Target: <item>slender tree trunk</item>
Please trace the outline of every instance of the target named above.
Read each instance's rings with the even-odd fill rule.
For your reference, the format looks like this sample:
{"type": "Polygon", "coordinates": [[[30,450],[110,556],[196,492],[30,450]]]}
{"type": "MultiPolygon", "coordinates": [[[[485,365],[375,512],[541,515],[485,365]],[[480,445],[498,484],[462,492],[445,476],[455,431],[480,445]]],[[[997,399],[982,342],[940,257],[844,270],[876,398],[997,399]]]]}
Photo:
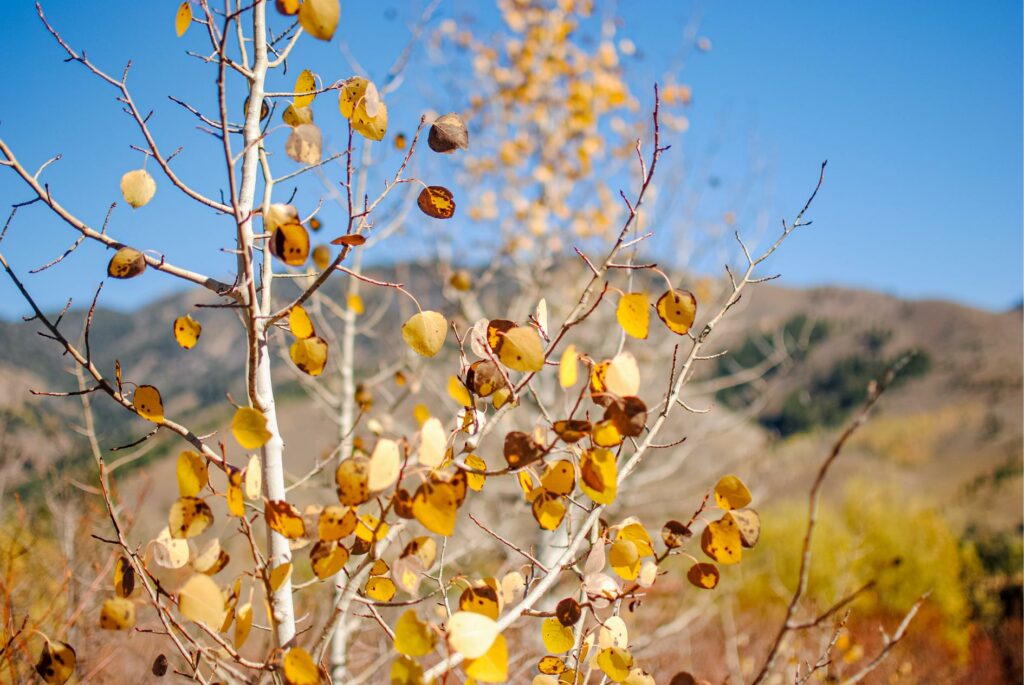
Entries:
{"type": "MultiPolygon", "coordinates": [[[[286,500],[283,460],[284,445],[277,421],[267,331],[263,322],[260,300],[256,297],[252,219],[258,174],[260,147],[260,115],[264,98],[266,73],[268,68],[266,33],[266,2],[257,2],[253,8],[253,30],[252,41],[254,60],[245,122],[241,180],[237,210],[239,219],[239,241],[246,268],[241,276],[247,280],[249,326],[247,325],[249,349],[255,348],[255,360],[250,360],[248,393],[253,404],[266,416],[268,429],[273,436],[260,451],[264,469],[263,479],[266,497],[271,500],[286,500]]],[[[291,582],[287,579],[273,594],[270,600],[276,645],[284,647],[296,634],[291,582]]],[[[268,543],[272,568],[291,561],[291,553],[287,539],[268,529],[268,543]]],[[[269,292],[273,279],[263,279],[264,301],[270,301],[269,292]]]]}

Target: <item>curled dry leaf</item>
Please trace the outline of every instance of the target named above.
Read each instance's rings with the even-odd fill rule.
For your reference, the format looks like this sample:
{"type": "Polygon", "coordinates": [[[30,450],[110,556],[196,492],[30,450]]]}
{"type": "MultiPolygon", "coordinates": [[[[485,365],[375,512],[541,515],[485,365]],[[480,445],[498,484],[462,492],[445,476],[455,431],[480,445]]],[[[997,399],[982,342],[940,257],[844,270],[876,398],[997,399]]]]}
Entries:
{"type": "Polygon", "coordinates": [[[322,158],[322,135],[319,127],[312,123],[305,123],[297,126],[293,129],[286,142],[285,147],[286,154],[294,161],[308,165],[318,164],[322,158]]]}
{"type": "Polygon", "coordinates": [[[469,141],[468,132],[465,123],[459,115],[454,113],[449,113],[440,117],[432,124],[428,136],[428,144],[431,150],[440,153],[451,153],[458,149],[468,150],[469,141]]]}

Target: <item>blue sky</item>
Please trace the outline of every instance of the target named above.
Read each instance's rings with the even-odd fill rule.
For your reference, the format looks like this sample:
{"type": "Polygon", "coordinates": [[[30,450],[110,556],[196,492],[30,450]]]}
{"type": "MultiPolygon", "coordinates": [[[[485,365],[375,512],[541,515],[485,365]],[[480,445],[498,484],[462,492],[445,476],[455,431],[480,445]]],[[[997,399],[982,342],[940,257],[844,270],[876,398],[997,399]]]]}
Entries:
{"type": "MultiPolygon", "coordinates": [[[[816,224],[790,243],[772,264],[788,285],[840,284],[875,289],[910,298],[943,298],[998,311],[1018,302],[1022,291],[1022,152],[1021,2],[1006,0],[966,3],[917,0],[855,2],[637,2],[619,2],[620,34],[641,46],[643,57],[626,67],[630,86],[646,103],[651,82],[676,64],[685,23],[699,15],[699,32],[714,43],[711,52],[689,54],[678,79],[694,87],[690,129],[681,148],[694,183],[718,174],[737,183],[756,168],[758,191],[741,219],[791,216],[813,185],[820,160],[829,158],[828,181],[812,213],[816,224]]],[[[127,146],[143,142],[114,100],[115,92],[76,64],[64,64],[62,51],[40,25],[31,0],[13,0],[5,6],[6,48],[0,80],[0,135],[32,169],[59,151],[65,156],[43,176],[61,202],[97,226],[118,194],[119,175],[139,165],[142,157],[127,146]]],[[[168,93],[203,105],[213,96],[213,71],[182,51],[202,48],[199,26],[178,41],[173,32],[174,0],[110,3],[49,0],[43,8],[73,46],[116,75],[129,57],[135,60],[129,83],[141,107],[155,110],[152,125],[164,152],[186,146],[174,165],[183,178],[212,194],[225,184],[218,142],[195,130],[196,119],[166,99],[168,93]]],[[[224,276],[234,260],[216,249],[228,246],[232,230],[210,212],[187,202],[157,173],[159,189],[153,203],[137,211],[119,206],[110,222],[113,235],[164,252],[174,261],[224,276]]],[[[422,2],[343,2],[342,25],[331,45],[306,40],[293,61],[331,79],[349,75],[350,67],[339,49],[340,43],[379,81],[408,38],[407,21],[418,15],[422,2]]],[[[0,249],[22,274],[66,250],[76,235],[37,205],[21,212],[0,249]]],[[[82,305],[102,276],[109,253],[85,246],[57,268],[25,279],[46,307],[59,307],[71,295],[82,305]]],[[[420,51],[405,85],[389,103],[392,130],[411,130],[423,109],[460,109],[471,93],[437,93],[429,85],[429,65],[420,51]]],[[[107,285],[103,297],[106,304],[129,309],[182,286],[156,273],[107,285]]],[[[494,14],[483,2],[444,0],[435,21],[478,13],[493,24],[494,14]]],[[[0,168],[0,205],[28,198],[19,179],[0,168]]],[[[0,279],[0,317],[25,312],[11,284],[0,279]]],[[[294,72],[274,87],[289,91],[294,72]]],[[[321,124],[337,111],[323,104],[321,124]]]]}

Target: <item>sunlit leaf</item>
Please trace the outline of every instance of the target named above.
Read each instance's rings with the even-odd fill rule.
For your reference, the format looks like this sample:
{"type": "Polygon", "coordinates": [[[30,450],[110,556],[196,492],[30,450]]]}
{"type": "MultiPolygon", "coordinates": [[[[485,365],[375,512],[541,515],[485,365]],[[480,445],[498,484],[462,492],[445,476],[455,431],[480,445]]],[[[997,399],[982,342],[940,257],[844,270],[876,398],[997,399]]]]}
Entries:
{"type": "Polygon", "coordinates": [[[388,112],[375,85],[363,77],[352,77],[346,81],[339,94],[339,109],[343,117],[350,120],[352,129],[369,140],[378,141],[383,139],[386,134],[388,123],[388,112]]]}
{"type": "Polygon", "coordinates": [[[608,559],[613,571],[622,578],[626,580],[635,580],[639,574],[640,568],[640,556],[636,545],[631,540],[618,540],[612,544],[608,554],[608,559]]]}
{"type": "Polygon", "coordinates": [[[121,178],[120,187],[126,202],[135,209],[144,206],[154,197],[156,190],[156,183],[152,176],[144,169],[137,169],[125,173],[121,178]]]}
{"type": "Polygon", "coordinates": [[[293,99],[293,102],[296,107],[307,107],[313,102],[317,88],[317,80],[315,75],[309,70],[305,68],[298,76],[295,81],[294,90],[296,94],[293,99]]]}
{"type": "Polygon", "coordinates": [[[340,18],[340,0],[304,0],[298,10],[298,17],[301,27],[312,36],[318,39],[327,41],[333,37],[340,18]]]}
{"type": "Polygon", "coordinates": [[[232,516],[241,517],[245,515],[245,505],[243,487],[244,473],[236,468],[229,466],[227,471],[228,485],[225,495],[229,512],[232,516]]]}
{"type": "Polygon", "coordinates": [[[469,392],[466,387],[457,376],[453,375],[448,378],[447,390],[450,397],[458,404],[463,407],[472,408],[473,402],[469,392]]]}
{"type": "Polygon", "coordinates": [[[357,517],[354,509],[350,507],[333,505],[324,508],[320,513],[318,520],[318,539],[328,541],[339,540],[353,533],[357,524],[357,517]]]}
{"type": "Polygon", "coordinates": [[[356,506],[369,500],[370,491],[368,482],[369,466],[369,460],[363,456],[355,456],[341,462],[336,471],[335,479],[338,487],[337,491],[341,504],[349,506],[356,506]]]}
{"type": "Polygon", "coordinates": [[[193,497],[182,497],[175,501],[170,508],[168,528],[172,538],[189,538],[197,536],[204,532],[213,523],[213,515],[211,509],[203,500],[193,497]]]}
{"type": "Polygon", "coordinates": [[[275,592],[281,588],[290,578],[293,570],[293,564],[290,562],[285,562],[273,567],[270,571],[268,581],[271,591],[275,592]]]}
{"type": "Polygon", "coordinates": [[[618,322],[627,335],[640,339],[647,339],[649,330],[650,306],[647,294],[642,292],[624,294],[619,301],[616,312],[618,322]]]}
{"type": "Polygon", "coordinates": [[[214,575],[224,568],[230,562],[230,557],[226,551],[221,548],[218,538],[213,538],[199,554],[195,558],[192,563],[193,568],[198,572],[210,576],[214,575]]]}
{"type": "Polygon", "coordinates": [[[130,630],[135,624],[135,605],[130,599],[117,597],[104,600],[100,614],[100,628],[106,630],[130,630]]]}
{"type": "Polygon", "coordinates": [[[761,523],[760,518],[757,512],[751,509],[733,509],[727,513],[725,517],[732,519],[739,530],[742,545],[746,548],[753,548],[757,543],[759,539],[761,530],[761,523]]]}
{"type": "Polygon", "coordinates": [[[149,421],[159,424],[164,423],[164,409],[161,395],[158,389],[150,385],[141,385],[136,389],[133,399],[133,406],[138,414],[143,418],[149,421]]]}
{"type": "Polygon", "coordinates": [[[189,578],[178,592],[178,604],[180,613],[186,618],[197,622],[201,622],[215,629],[223,624],[225,617],[225,603],[223,594],[217,584],[208,576],[201,574],[195,574],[189,578]]]}
{"type": "Polygon", "coordinates": [[[295,128],[305,124],[314,124],[314,118],[312,109],[308,106],[297,106],[289,103],[282,114],[282,121],[290,127],[295,128]]]}
{"type": "Polygon", "coordinates": [[[427,623],[420,621],[415,611],[410,609],[404,612],[399,618],[394,629],[395,634],[394,643],[395,650],[401,654],[414,657],[424,656],[432,651],[436,642],[436,634],[427,623]]]}
{"type": "Polygon", "coordinates": [[[432,417],[425,420],[420,430],[420,446],[418,456],[419,463],[430,468],[438,467],[444,461],[445,457],[448,437],[440,421],[432,417]]]}
{"type": "Polygon", "coordinates": [[[448,322],[443,315],[435,311],[421,311],[409,318],[402,326],[402,336],[409,347],[422,356],[433,357],[439,352],[447,336],[448,322]]]}
{"type": "MultiPolygon", "coordinates": [[[[486,481],[486,475],[467,472],[467,484],[469,488],[475,491],[481,491],[486,481]]],[[[487,470],[487,463],[481,458],[474,454],[470,454],[465,459],[466,465],[474,469],[481,471],[487,470]]]]}
{"type": "MultiPolygon", "coordinates": [[[[322,681],[317,664],[306,650],[300,647],[292,647],[286,651],[282,663],[282,674],[286,685],[320,685],[322,681]]],[[[303,8],[312,0],[304,0],[303,8]]],[[[302,11],[300,7],[300,16],[302,11]]]]}
{"type": "Polygon", "coordinates": [[[236,609],[234,636],[233,643],[236,649],[240,649],[246,641],[251,629],[253,617],[253,608],[251,603],[247,603],[240,606],[236,609]]]}
{"type": "Polygon", "coordinates": [[[731,517],[727,516],[719,520],[708,523],[702,534],[701,541],[701,547],[705,554],[721,564],[734,564],[740,562],[742,555],[742,542],[738,526],[731,517]]]}
{"type": "Polygon", "coordinates": [[[281,500],[268,500],[265,506],[264,514],[268,525],[272,530],[289,539],[298,539],[305,535],[304,521],[298,510],[288,502],[281,500]]]}
{"type": "Polygon", "coordinates": [[[322,580],[330,578],[339,572],[345,565],[349,558],[349,551],[345,546],[335,541],[325,541],[321,540],[314,544],[310,552],[311,565],[316,576],[322,580]]]}
{"type": "Polygon", "coordinates": [[[184,0],[178,8],[175,19],[175,30],[178,37],[182,37],[191,24],[193,17],[191,6],[189,0],[184,0]]]}
{"type": "Polygon", "coordinates": [[[329,350],[327,342],[317,336],[313,336],[308,338],[295,340],[289,348],[289,355],[296,367],[310,376],[319,376],[323,371],[327,363],[329,350]]]}
{"type": "Polygon", "coordinates": [[[248,464],[244,472],[244,493],[246,498],[250,500],[255,500],[260,498],[262,490],[262,465],[259,455],[254,454],[250,456],[248,464]]]}
{"type": "Polygon", "coordinates": [[[366,595],[371,599],[384,602],[388,602],[395,596],[397,589],[393,581],[389,577],[372,576],[366,581],[365,591],[366,595]]]}
{"type": "Polygon", "coordinates": [[[485,655],[499,634],[497,623],[492,619],[476,612],[457,611],[449,619],[447,625],[447,640],[453,650],[462,654],[469,659],[475,659],[485,655]]]}
{"type": "Polygon", "coordinates": [[[459,599],[459,610],[478,613],[488,617],[496,621],[500,613],[500,600],[496,589],[485,583],[480,583],[464,590],[459,599]]]}
{"type": "Polygon", "coordinates": [[[548,652],[557,653],[564,653],[569,651],[574,646],[574,634],[572,629],[563,625],[557,618],[544,618],[541,627],[541,635],[544,646],[548,652]]]}
{"type": "Polygon", "coordinates": [[[617,466],[615,455],[607,449],[595,448],[584,453],[580,462],[580,487],[595,503],[607,505],[611,504],[615,499],[617,491],[617,466]]]}
{"type": "Polygon", "coordinates": [[[746,485],[736,476],[731,474],[722,477],[715,486],[715,499],[717,504],[721,509],[728,510],[741,508],[747,506],[753,500],[750,492],[746,485]]]}
{"type": "Polygon", "coordinates": [[[267,428],[267,419],[263,413],[251,407],[238,407],[232,419],[231,429],[235,438],[244,449],[257,449],[266,444],[271,439],[272,434],[267,428]]]}
{"type": "Polygon", "coordinates": [[[120,247],[108,263],[107,272],[110,277],[120,279],[129,279],[139,275],[146,270],[147,264],[144,255],[139,251],[129,247],[120,247]]]}
{"type": "Polygon", "coordinates": [[[450,536],[454,531],[456,521],[457,509],[456,495],[454,489],[446,483],[433,483],[427,482],[420,485],[413,498],[412,507],[413,513],[417,521],[430,531],[443,536],[450,536]]]}
{"type": "Polygon", "coordinates": [[[315,329],[312,321],[309,315],[301,305],[295,305],[289,312],[289,329],[294,336],[300,339],[306,339],[312,337],[315,333],[315,329]]]}
{"type": "Polygon", "coordinates": [[[688,332],[694,321],[697,307],[696,297],[688,291],[673,289],[662,295],[657,302],[656,309],[659,317],[672,332],[683,336],[688,332]]]}
{"type": "Polygon", "coordinates": [[[513,370],[523,372],[533,372],[540,371],[544,364],[544,350],[538,332],[531,326],[515,326],[506,330],[499,330],[494,333],[488,332],[489,343],[503,365],[513,370]]]}
{"type": "Polygon", "coordinates": [[[394,440],[382,439],[377,442],[369,461],[367,486],[371,492],[378,492],[390,486],[397,480],[401,464],[400,446],[394,440]]]}
{"type": "Polygon", "coordinates": [[[269,240],[270,253],[287,265],[299,267],[304,265],[308,257],[310,249],[310,241],[308,233],[304,226],[296,221],[279,225],[273,231],[269,240]]]}
{"type": "Polygon", "coordinates": [[[572,386],[578,381],[578,360],[575,345],[569,345],[563,353],[559,365],[559,380],[560,384],[564,389],[572,386]]]}
{"type": "Polygon", "coordinates": [[[464,666],[465,673],[477,682],[486,683],[498,683],[506,681],[508,677],[508,647],[504,636],[499,634],[486,652],[482,656],[467,660],[464,666]]]}
{"type": "Polygon", "coordinates": [[[639,393],[640,385],[639,367],[634,356],[628,352],[622,352],[614,357],[609,363],[605,370],[603,379],[605,391],[619,397],[634,396],[639,393]]]}
{"type": "Polygon", "coordinates": [[[181,451],[177,459],[176,472],[180,497],[196,497],[207,484],[209,476],[207,460],[194,451],[181,451]]]}

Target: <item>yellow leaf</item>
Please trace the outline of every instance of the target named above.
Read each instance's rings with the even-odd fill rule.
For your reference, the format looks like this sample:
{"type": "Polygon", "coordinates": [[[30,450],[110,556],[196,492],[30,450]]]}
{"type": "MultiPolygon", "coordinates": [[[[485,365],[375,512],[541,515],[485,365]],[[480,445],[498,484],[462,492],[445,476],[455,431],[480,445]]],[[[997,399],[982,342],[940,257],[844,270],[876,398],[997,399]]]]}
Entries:
{"type": "Polygon", "coordinates": [[[402,327],[402,336],[409,347],[422,356],[433,357],[439,352],[446,338],[448,327],[448,321],[439,313],[435,311],[422,311],[409,318],[402,327]]]}
{"type": "Polygon", "coordinates": [[[720,520],[710,522],[703,531],[701,539],[701,547],[705,554],[721,564],[734,564],[740,562],[742,554],[742,541],[739,529],[732,517],[727,515],[720,520]]]}
{"type": "Polygon", "coordinates": [[[134,590],[135,582],[135,574],[134,569],[129,561],[126,557],[120,556],[115,565],[114,580],[114,585],[115,593],[120,597],[126,598],[130,597],[134,590]]]}
{"type": "Polygon", "coordinates": [[[323,580],[331,577],[338,573],[345,565],[349,558],[349,552],[346,547],[335,541],[318,541],[312,548],[310,552],[311,565],[316,576],[323,580]]]}
{"type": "Polygon", "coordinates": [[[276,532],[289,539],[297,539],[305,536],[304,522],[302,516],[294,506],[283,500],[268,500],[265,506],[264,514],[269,527],[276,532]]]}
{"type": "Polygon", "coordinates": [[[77,661],[75,650],[69,644],[59,641],[52,641],[47,638],[35,667],[36,672],[42,677],[45,682],[51,685],[62,685],[74,674],[77,661]]]}
{"type": "Polygon", "coordinates": [[[328,356],[328,344],[323,339],[314,336],[309,338],[296,340],[290,347],[290,356],[293,362],[303,372],[311,376],[319,376],[323,371],[326,365],[328,356]]]}
{"type": "Polygon", "coordinates": [[[595,448],[585,452],[581,459],[580,466],[580,487],[595,503],[607,505],[611,504],[615,499],[617,491],[617,465],[614,454],[607,449],[595,448]]]}
{"type": "Polygon", "coordinates": [[[144,206],[154,197],[156,190],[156,183],[152,176],[144,169],[137,169],[125,173],[121,179],[120,185],[122,193],[126,201],[131,207],[136,208],[144,206]]]}
{"type": "Polygon", "coordinates": [[[130,630],[135,624],[135,605],[130,599],[118,597],[106,599],[101,607],[100,620],[100,628],[106,630],[130,630]]]}
{"type": "Polygon", "coordinates": [[[363,456],[355,456],[341,462],[337,468],[335,477],[340,504],[350,506],[356,506],[369,500],[369,487],[368,482],[369,460],[363,456]]]}
{"type": "Polygon", "coordinates": [[[180,346],[185,349],[192,349],[196,344],[201,334],[202,327],[195,319],[187,315],[176,318],[173,329],[175,339],[180,346]]]}
{"type": "Polygon", "coordinates": [[[368,487],[371,492],[379,492],[393,484],[397,479],[401,464],[400,447],[394,440],[382,439],[377,442],[370,459],[368,473],[368,487]]]}
{"type": "Polygon", "coordinates": [[[285,124],[293,128],[306,124],[313,124],[314,121],[312,109],[308,106],[304,107],[299,107],[293,104],[288,104],[282,115],[282,119],[285,124]]]}
{"type": "Polygon", "coordinates": [[[244,449],[257,449],[266,444],[273,435],[267,428],[267,418],[259,411],[250,407],[239,407],[234,415],[231,426],[232,432],[235,438],[244,449]]]}
{"type": "Polygon", "coordinates": [[[673,289],[662,295],[657,302],[656,309],[659,317],[672,332],[683,336],[688,332],[694,321],[696,313],[697,303],[693,294],[688,291],[673,289]]]}
{"type": "Polygon", "coordinates": [[[246,499],[255,500],[260,498],[262,490],[262,467],[260,459],[258,455],[255,454],[250,456],[248,464],[244,472],[244,492],[246,499]]]}
{"type": "Polygon", "coordinates": [[[294,336],[300,339],[307,339],[311,337],[315,334],[315,328],[309,315],[301,305],[295,305],[289,312],[289,329],[294,336]]]}
{"type": "Polygon", "coordinates": [[[637,517],[629,517],[621,522],[617,527],[616,540],[630,540],[636,545],[638,553],[641,557],[650,556],[654,556],[654,552],[652,542],[649,534],[637,517]]]}
{"type": "Polygon", "coordinates": [[[469,659],[477,659],[487,653],[498,636],[498,625],[494,620],[481,614],[464,611],[455,612],[449,619],[447,626],[447,640],[453,650],[462,654],[469,659]]]}
{"type": "Polygon", "coordinates": [[[531,326],[517,326],[503,333],[496,349],[499,360],[504,365],[513,370],[523,372],[536,372],[542,370],[544,363],[544,350],[538,332],[531,326]]]}
{"type": "Polygon", "coordinates": [[[324,508],[321,512],[318,519],[318,539],[323,540],[339,540],[353,533],[357,524],[357,517],[354,509],[350,507],[333,505],[324,508]]]}
{"type": "Polygon", "coordinates": [[[121,247],[114,255],[108,263],[107,272],[110,277],[120,279],[129,279],[139,275],[144,272],[147,267],[147,263],[144,255],[139,251],[129,247],[121,247]]]}
{"type": "Polygon", "coordinates": [[[457,503],[455,489],[446,483],[435,483],[425,482],[419,486],[414,496],[412,506],[414,517],[426,528],[432,532],[444,536],[450,536],[453,532],[455,527],[457,511],[457,503]]]}
{"type": "Polygon", "coordinates": [[[388,114],[386,106],[380,98],[380,94],[373,83],[362,77],[352,77],[346,81],[339,94],[339,110],[344,118],[350,120],[352,129],[369,140],[380,141],[385,137],[388,124],[388,114]]]}
{"type": "Polygon", "coordinates": [[[395,596],[397,589],[394,583],[390,578],[378,576],[368,578],[365,588],[366,595],[371,599],[383,602],[388,602],[395,596]]]}
{"type": "Polygon", "coordinates": [[[180,497],[196,497],[208,483],[208,465],[206,459],[194,451],[182,451],[177,458],[176,473],[180,497]]]}
{"type": "Polygon", "coordinates": [[[294,221],[278,225],[272,231],[269,243],[271,254],[287,265],[299,267],[304,265],[310,250],[310,241],[308,231],[295,219],[294,221]]]}
{"type": "Polygon", "coordinates": [[[216,582],[206,575],[197,573],[190,578],[178,592],[178,603],[180,613],[185,617],[196,622],[201,622],[214,629],[222,625],[225,619],[225,604],[224,597],[216,582]]]}
{"type": "Polygon", "coordinates": [[[578,379],[578,360],[575,345],[569,345],[563,353],[559,365],[559,379],[561,387],[566,388],[570,387],[576,383],[578,379]]]}
{"type": "Polygon", "coordinates": [[[726,475],[719,480],[715,487],[715,497],[717,505],[722,509],[726,510],[737,509],[747,506],[753,500],[750,491],[740,478],[734,475],[726,475]]]}
{"type": "Polygon", "coordinates": [[[459,599],[459,610],[475,612],[496,620],[500,613],[500,605],[498,593],[494,587],[485,583],[482,583],[465,589],[459,599]]]}
{"type": "Polygon", "coordinates": [[[619,301],[616,312],[618,322],[627,335],[640,339],[647,339],[649,330],[649,302],[647,294],[642,292],[624,294],[619,301]]]}
{"type": "Polygon", "coordinates": [[[226,492],[226,500],[229,512],[232,516],[241,517],[245,515],[244,495],[242,485],[244,474],[239,470],[230,466],[227,473],[228,479],[228,486],[226,492]]]}
{"type": "MultiPolygon", "coordinates": [[[[486,475],[467,472],[467,484],[469,488],[475,491],[481,491],[486,481],[486,475]]],[[[466,465],[474,469],[482,471],[487,470],[487,463],[481,458],[474,454],[470,454],[465,459],[466,465]]]]}
{"type": "Polygon", "coordinates": [[[608,560],[614,572],[625,580],[635,580],[639,574],[640,568],[640,557],[636,546],[631,540],[618,540],[612,544],[608,556],[608,560]]]}
{"type": "Polygon", "coordinates": [[[143,418],[154,423],[161,424],[164,422],[164,409],[161,395],[158,389],[150,385],[141,385],[136,389],[133,399],[133,405],[137,413],[143,418]]]}
{"type": "Polygon", "coordinates": [[[365,313],[365,307],[362,299],[359,294],[353,293],[347,297],[347,305],[349,310],[353,311],[356,315],[361,315],[365,313]]]}
{"type": "Polygon", "coordinates": [[[545,530],[555,530],[561,523],[566,512],[566,507],[561,497],[549,492],[541,487],[536,493],[532,503],[532,513],[539,526],[545,530]]]}
{"type": "MultiPolygon", "coordinates": [[[[332,256],[331,248],[329,246],[321,244],[316,246],[312,252],[312,259],[318,270],[324,271],[329,267],[333,257],[332,256]]],[[[351,296],[349,299],[351,309],[351,296]]]]}
{"type": "Polygon", "coordinates": [[[422,404],[416,404],[413,408],[413,415],[418,425],[422,427],[431,416],[428,408],[422,404]]]}
{"type": "Polygon", "coordinates": [[[234,638],[233,643],[236,649],[240,649],[246,641],[251,629],[253,617],[253,608],[251,603],[247,603],[238,607],[236,611],[234,638]]]}
{"type": "Polygon", "coordinates": [[[756,511],[749,509],[737,510],[735,509],[728,512],[726,516],[734,521],[739,530],[743,547],[748,548],[753,548],[757,543],[759,539],[761,528],[761,523],[760,518],[756,511]]]}
{"type": "Polygon", "coordinates": [[[414,657],[425,656],[433,650],[436,640],[436,634],[427,623],[420,621],[415,611],[410,609],[404,612],[397,621],[394,630],[395,635],[394,644],[395,650],[401,654],[414,657]]]}
{"type": "Polygon", "coordinates": [[[192,565],[197,572],[210,576],[214,575],[224,568],[230,560],[230,556],[221,547],[218,539],[214,537],[206,546],[193,560],[192,565]]]}
{"type": "Polygon", "coordinates": [[[568,652],[574,646],[574,634],[572,628],[563,626],[559,620],[554,617],[543,619],[541,634],[543,643],[547,652],[558,653],[568,652]]]}
{"type": "Polygon", "coordinates": [[[285,562],[271,569],[269,578],[268,580],[271,590],[275,592],[281,588],[287,580],[289,580],[293,570],[293,566],[291,562],[285,562]]]}
{"type": "MultiPolygon", "coordinates": [[[[285,654],[282,665],[284,681],[286,685],[320,685],[321,681],[319,670],[311,655],[301,647],[291,647],[285,654]]],[[[311,1],[305,0],[303,7],[311,1]]]]}
{"type": "Polygon", "coordinates": [[[638,394],[640,386],[639,368],[634,356],[628,352],[624,352],[617,355],[609,362],[604,374],[604,382],[605,390],[620,397],[634,396],[638,394]]]}
{"type": "Polygon", "coordinates": [[[508,648],[504,636],[499,634],[485,654],[475,659],[468,659],[464,667],[466,674],[479,682],[488,683],[498,683],[506,681],[508,677],[508,648]]]}
{"type": "Polygon", "coordinates": [[[313,101],[315,96],[314,94],[317,89],[316,84],[316,77],[310,70],[306,69],[299,74],[295,82],[294,91],[297,95],[294,96],[293,102],[296,107],[308,107],[313,101]]]}
{"type": "Polygon", "coordinates": [[[181,497],[172,504],[169,515],[169,523],[168,527],[171,537],[179,539],[195,537],[204,532],[213,523],[213,515],[211,509],[203,500],[193,497],[181,497]]]}
{"type": "Polygon", "coordinates": [[[175,30],[178,37],[182,37],[192,22],[193,16],[189,0],[185,0],[179,7],[176,13],[175,22],[175,30]]]}
{"type": "Polygon", "coordinates": [[[380,522],[376,517],[367,514],[358,517],[357,526],[355,532],[356,537],[366,542],[374,542],[383,538],[387,535],[389,528],[388,524],[380,522]]]}
{"type": "Polygon", "coordinates": [[[473,408],[473,402],[469,392],[458,376],[453,375],[448,378],[447,390],[450,397],[458,404],[463,407],[469,408],[473,408]]]}
{"type": "Polygon", "coordinates": [[[594,444],[600,447],[613,447],[622,443],[624,437],[620,432],[614,421],[610,420],[603,420],[594,424],[592,428],[592,433],[594,444]]]}
{"type": "Polygon", "coordinates": [[[298,17],[301,27],[308,33],[318,39],[328,41],[333,37],[340,18],[340,0],[304,0],[298,9],[298,17]]]}
{"type": "Polygon", "coordinates": [[[613,681],[617,683],[622,683],[628,678],[633,664],[633,659],[630,653],[624,649],[613,647],[602,649],[597,658],[597,663],[600,669],[613,681]]]}

